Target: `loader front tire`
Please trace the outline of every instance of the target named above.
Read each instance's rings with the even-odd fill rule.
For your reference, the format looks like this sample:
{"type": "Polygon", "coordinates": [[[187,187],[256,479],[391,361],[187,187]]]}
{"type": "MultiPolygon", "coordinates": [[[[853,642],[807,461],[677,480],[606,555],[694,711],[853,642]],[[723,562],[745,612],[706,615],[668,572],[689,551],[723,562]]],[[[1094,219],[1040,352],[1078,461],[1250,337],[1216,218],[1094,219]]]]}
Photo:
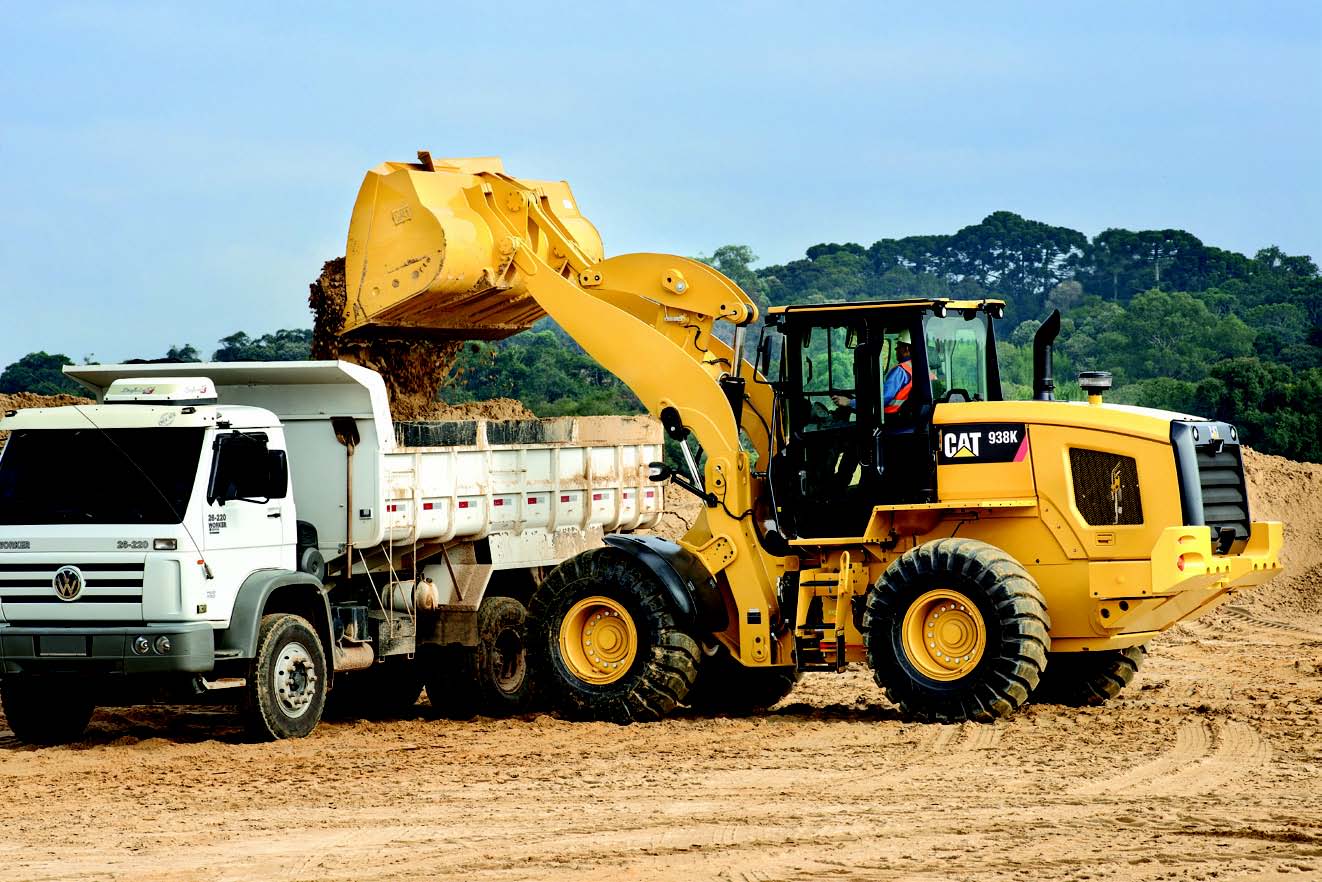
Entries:
{"type": "Polygon", "coordinates": [[[1042,594],[1028,572],[1006,552],[982,541],[951,538],[928,542],[905,553],[886,570],[868,594],[863,629],[868,661],[877,682],[905,716],[922,721],[951,723],[969,720],[988,722],[1009,716],[1026,702],[1036,688],[1048,659],[1050,624],[1042,594]]]}
{"type": "Polygon", "coordinates": [[[529,609],[529,650],[531,667],[542,679],[542,689],[551,705],[570,718],[600,720],[621,723],[655,721],[664,717],[685,702],[697,676],[700,650],[695,640],[681,629],[665,595],[665,589],[647,567],[622,550],[606,546],[582,553],[556,566],[533,595],[529,609]]]}
{"type": "Polygon", "coordinates": [[[1040,683],[1032,698],[1034,703],[1063,705],[1078,707],[1102,704],[1115,697],[1131,682],[1147,653],[1146,644],[1125,649],[1088,652],[1051,653],[1040,683]]]}
{"type": "Polygon", "coordinates": [[[801,678],[801,674],[794,666],[760,667],[748,667],[741,663],[722,645],[715,654],[701,659],[697,681],[688,698],[688,704],[695,711],[706,714],[746,714],[770,708],[789,695],[801,678]]]}

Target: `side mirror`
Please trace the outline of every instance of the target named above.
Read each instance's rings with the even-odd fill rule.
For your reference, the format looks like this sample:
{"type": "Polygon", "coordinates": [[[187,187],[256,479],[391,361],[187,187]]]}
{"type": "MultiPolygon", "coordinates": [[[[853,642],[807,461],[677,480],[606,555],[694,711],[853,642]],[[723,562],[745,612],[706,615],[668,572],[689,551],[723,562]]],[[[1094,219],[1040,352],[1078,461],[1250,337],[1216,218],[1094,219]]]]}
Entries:
{"type": "Polygon", "coordinates": [[[286,450],[268,450],[266,454],[267,458],[267,484],[268,488],[267,497],[271,499],[278,499],[285,498],[288,493],[288,467],[286,450]]]}

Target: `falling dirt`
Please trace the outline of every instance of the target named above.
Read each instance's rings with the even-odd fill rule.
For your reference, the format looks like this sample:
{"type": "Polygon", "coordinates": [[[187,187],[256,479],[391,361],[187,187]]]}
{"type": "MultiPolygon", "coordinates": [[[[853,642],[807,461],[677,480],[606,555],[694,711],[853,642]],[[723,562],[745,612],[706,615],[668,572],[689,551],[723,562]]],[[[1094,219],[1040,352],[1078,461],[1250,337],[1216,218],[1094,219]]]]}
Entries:
{"type": "Polygon", "coordinates": [[[385,381],[390,396],[392,413],[396,419],[445,419],[449,417],[430,416],[424,406],[437,400],[439,391],[447,379],[462,345],[461,341],[434,341],[423,339],[405,339],[386,331],[375,331],[349,338],[341,337],[346,305],[345,259],[341,257],[326,262],[319,277],[310,284],[308,302],[314,316],[312,355],[313,359],[342,359],[379,371],[385,381]]]}
{"type": "MultiPolygon", "coordinates": [[[[750,718],[686,716],[634,727],[563,721],[542,715],[457,722],[435,719],[424,700],[403,720],[325,722],[306,740],[257,745],[243,743],[236,715],[223,707],[108,709],[99,711],[82,746],[42,749],[21,746],[0,726],[0,774],[7,796],[0,810],[0,877],[17,879],[192,880],[390,880],[409,877],[481,880],[968,880],[1006,882],[1037,880],[1261,880],[1322,878],[1322,612],[1318,568],[1322,467],[1251,454],[1246,456],[1256,516],[1288,521],[1287,575],[1207,618],[1181,625],[1152,643],[1150,659],[1124,694],[1105,706],[1078,710],[1031,703],[1011,720],[991,725],[920,725],[903,720],[864,670],[809,675],[780,707],[750,718]]],[[[672,489],[673,515],[676,529],[690,522],[688,499],[672,489]]]]}

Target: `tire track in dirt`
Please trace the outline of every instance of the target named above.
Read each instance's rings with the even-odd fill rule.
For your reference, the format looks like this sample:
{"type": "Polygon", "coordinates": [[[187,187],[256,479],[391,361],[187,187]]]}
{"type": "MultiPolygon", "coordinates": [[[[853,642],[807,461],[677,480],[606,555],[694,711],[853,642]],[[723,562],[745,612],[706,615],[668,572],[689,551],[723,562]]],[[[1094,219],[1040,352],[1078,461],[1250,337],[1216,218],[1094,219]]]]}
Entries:
{"type": "Polygon", "coordinates": [[[1229,605],[1222,608],[1223,615],[1239,623],[1249,625],[1259,630],[1284,632],[1291,635],[1305,636],[1311,638],[1322,638],[1322,631],[1317,630],[1289,623],[1272,620],[1255,615],[1243,607],[1229,605]]]}
{"type": "Polygon", "coordinates": [[[1075,795],[1084,796],[1108,795],[1158,796],[1167,797],[1196,795],[1207,792],[1231,778],[1247,776],[1270,762],[1272,751],[1270,745],[1257,730],[1243,723],[1233,722],[1211,724],[1203,720],[1185,722],[1177,731],[1174,744],[1154,758],[1110,777],[1075,789],[1075,795]]]}

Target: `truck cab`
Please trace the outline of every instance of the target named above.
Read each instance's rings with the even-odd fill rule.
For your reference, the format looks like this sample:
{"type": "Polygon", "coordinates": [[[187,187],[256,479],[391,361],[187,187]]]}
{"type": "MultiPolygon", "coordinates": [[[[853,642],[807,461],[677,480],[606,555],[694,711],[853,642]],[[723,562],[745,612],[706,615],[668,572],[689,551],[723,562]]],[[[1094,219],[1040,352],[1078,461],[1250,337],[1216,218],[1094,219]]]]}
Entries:
{"type": "Polygon", "coordinates": [[[74,659],[91,660],[100,672],[210,671],[214,665],[213,632],[227,627],[240,586],[255,570],[294,570],[297,514],[291,494],[283,426],[273,413],[258,407],[218,406],[212,381],[202,377],[158,382],[117,381],[108,388],[104,404],[18,411],[6,416],[4,426],[12,433],[0,464],[0,624],[6,674],[68,669],[74,659]],[[55,634],[45,630],[60,623],[72,626],[55,634]]]}

